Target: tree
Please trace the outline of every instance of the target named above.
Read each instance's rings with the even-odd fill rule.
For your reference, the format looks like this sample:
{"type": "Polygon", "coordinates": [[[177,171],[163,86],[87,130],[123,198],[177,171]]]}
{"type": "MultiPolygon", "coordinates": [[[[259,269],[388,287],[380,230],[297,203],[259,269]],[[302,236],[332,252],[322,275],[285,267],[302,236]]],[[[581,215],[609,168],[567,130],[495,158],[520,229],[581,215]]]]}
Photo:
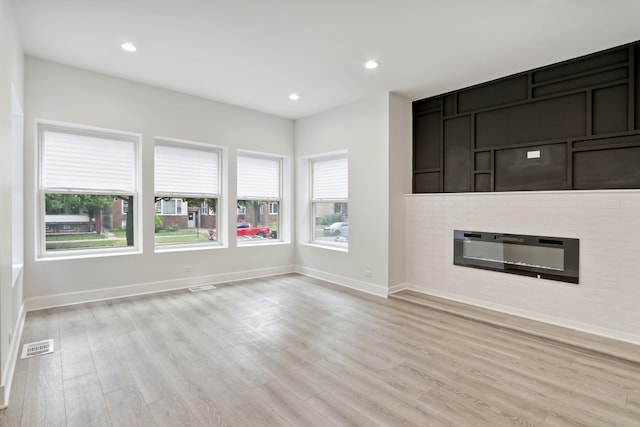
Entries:
{"type": "Polygon", "coordinates": [[[261,206],[268,211],[268,203],[263,200],[237,200],[237,207],[245,207],[245,221],[250,222],[255,226],[262,225],[268,225],[266,219],[266,214],[263,209],[262,215],[260,211],[261,206]],[[264,221],[262,221],[262,217],[264,217],[264,221]]]}
{"type": "Polygon", "coordinates": [[[114,196],[83,194],[45,194],[45,209],[47,214],[59,214],[63,213],[84,212],[88,215],[91,224],[95,226],[95,217],[104,209],[110,208],[114,201],[114,196]]]}
{"type": "Polygon", "coordinates": [[[127,243],[127,246],[134,246],[134,232],[133,228],[134,220],[134,200],[133,196],[118,196],[118,198],[124,201],[127,201],[126,224],[125,234],[127,243]]]}

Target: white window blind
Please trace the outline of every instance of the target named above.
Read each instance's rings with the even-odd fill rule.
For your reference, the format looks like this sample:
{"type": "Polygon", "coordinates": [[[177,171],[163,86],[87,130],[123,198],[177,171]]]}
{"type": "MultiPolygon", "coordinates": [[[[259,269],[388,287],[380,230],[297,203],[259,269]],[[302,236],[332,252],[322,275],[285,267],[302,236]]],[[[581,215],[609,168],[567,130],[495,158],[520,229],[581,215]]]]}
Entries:
{"type": "Polygon", "coordinates": [[[252,156],[239,154],[237,160],[237,197],[239,200],[248,199],[280,199],[280,169],[281,161],[277,158],[252,156]]]}
{"type": "Polygon", "coordinates": [[[47,191],[60,190],[71,190],[91,192],[135,193],[135,178],[136,148],[133,142],[94,136],[72,134],[49,130],[44,130],[43,135],[43,185],[47,191]]]}
{"type": "Polygon", "coordinates": [[[187,148],[164,145],[155,145],[155,193],[163,195],[202,196],[217,197],[219,192],[218,171],[218,153],[214,151],[187,148]]]}
{"type": "Polygon", "coordinates": [[[317,160],[313,161],[313,200],[344,200],[348,199],[348,161],[346,156],[344,157],[336,158],[325,160],[317,160]]]}

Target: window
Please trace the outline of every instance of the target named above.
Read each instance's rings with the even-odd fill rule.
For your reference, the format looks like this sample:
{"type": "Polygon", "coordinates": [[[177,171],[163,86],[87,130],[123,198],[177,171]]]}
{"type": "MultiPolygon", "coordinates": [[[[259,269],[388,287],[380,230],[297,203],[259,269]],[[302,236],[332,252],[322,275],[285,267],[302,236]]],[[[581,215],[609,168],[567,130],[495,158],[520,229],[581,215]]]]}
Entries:
{"type": "Polygon", "coordinates": [[[87,253],[98,253],[136,249],[138,217],[133,208],[138,196],[138,147],[140,136],[131,134],[67,125],[39,122],[38,127],[39,155],[39,238],[39,256],[87,253]],[[120,223],[124,217],[127,228],[114,227],[113,223],[120,223]],[[128,207],[127,212],[122,212],[121,202],[126,202],[128,207]]]}
{"type": "Polygon", "coordinates": [[[184,205],[186,202],[179,198],[172,198],[168,199],[160,199],[156,201],[156,213],[163,215],[182,215],[185,210],[184,205]]]}
{"type": "Polygon", "coordinates": [[[126,200],[122,200],[122,213],[125,214],[128,212],[128,201],[126,200]]]}
{"type": "Polygon", "coordinates": [[[341,154],[328,157],[311,159],[312,205],[313,218],[312,223],[312,239],[314,243],[333,245],[344,248],[348,247],[348,233],[349,229],[348,216],[348,160],[346,154],[341,154]]]}
{"type": "Polygon", "coordinates": [[[237,160],[237,189],[238,209],[236,234],[239,242],[263,242],[277,240],[280,226],[279,216],[271,212],[278,211],[281,200],[281,181],[282,159],[274,156],[249,152],[239,152],[237,160]]]}
{"type": "Polygon", "coordinates": [[[207,245],[218,242],[217,224],[218,226],[217,210],[220,192],[220,149],[202,144],[164,139],[157,139],[155,147],[155,246],[186,245],[200,244],[207,245]]]}

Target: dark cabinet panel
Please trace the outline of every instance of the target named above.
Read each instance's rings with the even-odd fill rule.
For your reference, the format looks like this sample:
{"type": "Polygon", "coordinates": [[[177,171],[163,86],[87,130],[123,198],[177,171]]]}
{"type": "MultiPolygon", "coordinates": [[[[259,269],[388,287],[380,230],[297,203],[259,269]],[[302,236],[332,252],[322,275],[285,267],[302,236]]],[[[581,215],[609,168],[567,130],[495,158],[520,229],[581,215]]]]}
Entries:
{"type": "Polygon", "coordinates": [[[416,170],[427,169],[435,169],[440,168],[440,123],[441,125],[440,111],[436,112],[419,115],[414,118],[414,167],[416,170]]]}
{"type": "Polygon", "coordinates": [[[535,87],[533,93],[535,97],[547,96],[577,89],[581,89],[603,84],[628,79],[628,67],[624,67],[594,74],[590,74],[546,85],[535,87]]]}
{"type": "Polygon", "coordinates": [[[475,177],[475,191],[478,192],[487,192],[492,191],[491,186],[491,176],[492,175],[483,173],[484,174],[476,174],[475,177]]]}
{"type": "Polygon", "coordinates": [[[640,130],[640,44],[634,48],[635,54],[635,60],[633,68],[635,72],[635,99],[633,104],[635,107],[635,130],[640,130]]]}
{"type": "Polygon", "coordinates": [[[567,153],[566,144],[556,144],[536,147],[497,150],[495,154],[495,191],[542,190],[561,190],[567,188],[567,153]]]}
{"type": "Polygon", "coordinates": [[[597,53],[562,63],[542,68],[533,72],[533,82],[536,83],[549,80],[568,77],[577,74],[626,62],[628,59],[628,51],[626,46],[612,49],[608,51],[597,53]]]}
{"type": "Polygon", "coordinates": [[[640,188],[640,147],[630,147],[607,150],[601,150],[578,152],[574,153],[573,164],[573,181],[575,189],[609,189],[640,188]]]}
{"type": "Polygon", "coordinates": [[[414,192],[506,191],[617,188],[640,188],[640,41],[630,44],[510,76],[418,101],[413,102],[414,132],[414,192]]]}
{"type": "Polygon", "coordinates": [[[475,170],[487,170],[491,168],[491,152],[487,151],[485,152],[479,152],[475,153],[475,170]]]}
{"type": "Polygon", "coordinates": [[[436,97],[437,98],[431,98],[413,102],[413,113],[416,114],[432,110],[440,109],[440,98],[436,97]]]}
{"type": "Polygon", "coordinates": [[[436,172],[430,172],[426,173],[418,173],[414,175],[414,193],[427,193],[440,192],[440,173],[436,172]]]}
{"type": "Polygon", "coordinates": [[[534,102],[501,109],[478,113],[476,124],[476,148],[486,148],[495,147],[581,136],[586,135],[586,94],[580,93],[572,95],[534,102]]]}
{"type": "Polygon", "coordinates": [[[460,91],[458,95],[458,112],[462,113],[515,102],[519,101],[523,101],[527,99],[527,75],[521,75],[504,79],[489,84],[483,85],[460,91]]]}
{"type": "Polygon", "coordinates": [[[445,95],[443,105],[444,103],[444,114],[445,116],[449,116],[457,113],[455,106],[455,95],[451,94],[451,95],[446,96],[445,95]]]}
{"type": "Polygon", "coordinates": [[[628,85],[619,85],[593,91],[593,134],[597,135],[606,133],[621,132],[627,130],[628,126],[628,85]]]}
{"type": "Polygon", "coordinates": [[[464,116],[456,118],[444,120],[444,192],[466,192],[471,191],[471,175],[472,171],[471,156],[471,116],[464,116]]]}

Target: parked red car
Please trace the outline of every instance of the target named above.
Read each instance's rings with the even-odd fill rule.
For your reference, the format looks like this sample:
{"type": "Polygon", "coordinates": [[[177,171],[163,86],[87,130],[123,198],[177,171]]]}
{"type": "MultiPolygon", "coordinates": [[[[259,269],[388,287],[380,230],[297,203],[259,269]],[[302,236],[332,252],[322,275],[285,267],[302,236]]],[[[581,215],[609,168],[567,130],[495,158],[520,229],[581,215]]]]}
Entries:
{"type": "Polygon", "coordinates": [[[247,222],[238,222],[237,225],[237,233],[236,231],[237,236],[254,236],[267,237],[270,232],[269,227],[254,227],[251,223],[247,222]]]}
{"type": "MultiPolygon", "coordinates": [[[[247,236],[251,237],[256,236],[264,238],[270,235],[269,227],[255,227],[249,222],[237,222],[236,236],[247,236]]],[[[209,229],[209,240],[217,240],[217,229],[209,229]]]]}

